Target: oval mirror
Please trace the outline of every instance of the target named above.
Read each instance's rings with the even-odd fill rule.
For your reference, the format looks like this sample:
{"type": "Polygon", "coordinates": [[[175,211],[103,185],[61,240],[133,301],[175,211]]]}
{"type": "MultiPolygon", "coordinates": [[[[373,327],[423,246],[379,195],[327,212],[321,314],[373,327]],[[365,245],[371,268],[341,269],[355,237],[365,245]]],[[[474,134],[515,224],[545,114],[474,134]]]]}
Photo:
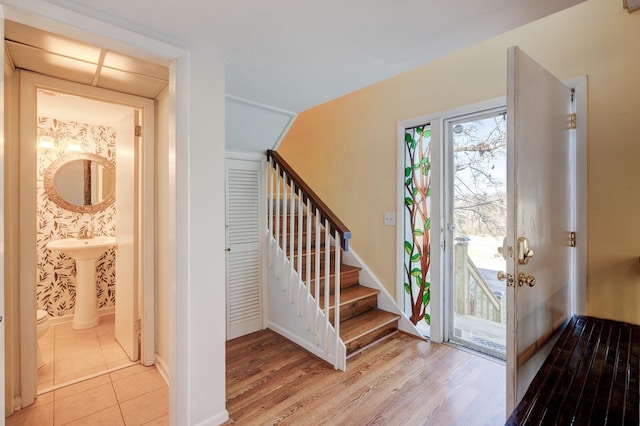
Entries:
{"type": "Polygon", "coordinates": [[[59,206],[68,210],[80,213],[92,213],[102,210],[114,202],[115,198],[115,168],[112,162],[96,154],[82,153],[69,153],[62,156],[51,164],[45,173],[44,185],[47,195],[59,206]]]}

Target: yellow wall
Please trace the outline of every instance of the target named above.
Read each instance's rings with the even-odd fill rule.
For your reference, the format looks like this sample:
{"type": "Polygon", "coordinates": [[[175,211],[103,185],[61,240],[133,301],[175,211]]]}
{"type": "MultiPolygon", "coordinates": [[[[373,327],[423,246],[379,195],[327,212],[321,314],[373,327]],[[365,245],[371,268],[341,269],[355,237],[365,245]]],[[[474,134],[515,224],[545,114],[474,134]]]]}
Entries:
{"type": "Polygon", "coordinates": [[[563,80],[588,75],[588,314],[640,324],[640,117],[640,12],[631,15],[622,9],[622,1],[590,0],[577,6],[369,87],[302,113],[278,150],[285,158],[353,231],[352,247],[384,283],[391,294],[395,294],[395,227],[383,226],[383,211],[396,211],[396,123],[400,121],[506,95],[506,48],[515,44],[563,80]]]}

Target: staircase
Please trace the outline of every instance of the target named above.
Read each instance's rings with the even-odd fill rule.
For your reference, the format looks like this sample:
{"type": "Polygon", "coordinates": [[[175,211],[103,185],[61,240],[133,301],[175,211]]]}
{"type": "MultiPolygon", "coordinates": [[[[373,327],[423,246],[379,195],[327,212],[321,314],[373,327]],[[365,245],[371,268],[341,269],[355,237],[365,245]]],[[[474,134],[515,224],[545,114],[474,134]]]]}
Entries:
{"type": "Polygon", "coordinates": [[[397,331],[400,316],[377,308],[379,290],[360,285],[360,268],[344,264],[342,254],[347,251],[350,233],[347,229],[277,153],[270,151],[267,181],[269,206],[267,222],[269,239],[270,297],[280,301],[276,309],[271,308],[270,315],[278,325],[275,329],[318,356],[334,364],[335,368],[346,370],[346,358],[352,355],[397,331]]]}
{"type": "MultiPolygon", "coordinates": [[[[360,285],[359,280],[360,268],[341,263],[339,270],[340,278],[339,282],[340,294],[339,302],[340,338],[345,345],[347,357],[397,331],[399,316],[379,309],[377,307],[378,290],[360,285]]],[[[309,276],[309,289],[312,295],[315,294],[315,259],[319,255],[320,269],[325,270],[327,252],[324,244],[317,248],[312,245],[310,254],[311,262],[311,272],[309,276]]],[[[330,295],[335,296],[335,250],[335,246],[330,246],[329,251],[330,266],[329,270],[330,282],[330,295]]],[[[323,313],[325,312],[324,282],[321,278],[319,290],[319,305],[323,313]]],[[[329,297],[329,320],[333,325],[335,317],[335,297],[329,297]]],[[[293,254],[293,264],[296,264],[298,256],[305,257],[308,253],[304,250],[297,254],[293,254]]],[[[298,228],[294,223],[294,248],[296,245],[298,228]]],[[[306,230],[303,224],[302,235],[302,241],[306,241],[306,230]]],[[[307,269],[303,261],[303,278],[307,269]]],[[[312,235],[315,231],[315,226],[312,222],[312,235]]],[[[282,214],[280,220],[281,225],[283,221],[282,214]]]]}

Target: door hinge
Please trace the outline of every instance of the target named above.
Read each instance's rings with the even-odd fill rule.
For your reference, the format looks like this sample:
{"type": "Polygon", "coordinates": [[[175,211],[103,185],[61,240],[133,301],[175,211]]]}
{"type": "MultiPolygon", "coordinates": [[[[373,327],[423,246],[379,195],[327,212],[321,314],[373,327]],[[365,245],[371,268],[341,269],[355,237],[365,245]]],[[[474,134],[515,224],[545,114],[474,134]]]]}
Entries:
{"type": "Polygon", "coordinates": [[[142,329],[141,319],[139,318],[140,319],[136,319],[134,326],[134,331],[139,338],[141,335],[141,327],[142,329]]]}
{"type": "Polygon", "coordinates": [[[570,128],[572,129],[576,129],[577,127],[577,118],[576,113],[572,113],[570,116],[570,128]]]}
{"type": "Polygon", "coordinates": [[[570,241],[569,243],[570,247],[576,247],[576,232],[570,232],[570,241]]]}
{"type": "Polygon", "coordinates": [[[136,137],[141,137],[142,135],[142,126],[138,125],[136,125],[134,129],[134,133],[136,137]]]}

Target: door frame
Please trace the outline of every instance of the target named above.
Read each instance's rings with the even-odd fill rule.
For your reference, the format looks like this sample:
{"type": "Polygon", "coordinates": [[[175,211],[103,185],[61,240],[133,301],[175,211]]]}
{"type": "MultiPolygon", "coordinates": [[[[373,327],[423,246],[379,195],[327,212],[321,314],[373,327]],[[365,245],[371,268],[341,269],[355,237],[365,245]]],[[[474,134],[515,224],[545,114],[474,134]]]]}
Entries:
{"type": "MultiPolygon", "coordinates": [[[[403,248],[404,234],[401,221],[404,216],[404,181],[402,172],[404,168],[404,137],[405,129],[429,123],[431,127],[432,154],[431,245],[440,249],[431,251],[431,331],[430,340],[441,343],[445,341],[447,324],[444,306],[445,301],[444,274],[446,269],[445,242],[445,232],[444,175],[445,171],[444,120],[479,111],[506,106],[506,96],[500,97],[397,122],[397,157],[396,216],[398,220],[396,228],[396,303],[404,309],[404,291],[403,248]]],[[[587,76],[576,77],[563,82],[575,91],[575,108],[577,116],[576,129],[576,145],[575,195],[577,244],[574,258],[575,276],[572,303],[573,314],[586,314],[587,275],[587,106],[587,76]]]]}
{"type": "MultiPolygon", "coordinates": [[[[441,198],[443,222],[445,228],[442,234],[445,242],[444,247],[448,246],[452,249],[445,253],[442,249],[442,286],[443,298],[442,303],[443,323],[442,341],[468,348],[477,352],[492,356],[489,350],[484,351],[471,342],[462,343],[462,339],[456,339],[452,334],[452,329],[454,318],[453,300],[454,292],[453,285],[446,288],[445,283],[453,284],[454,276],[453,263],[454,229],[446,224],[453,223],[453,212],[454,173],[453,164],[454,156],[452,150],[453,143],[447,130],[450,122],[460,119],[492,116],[502,113],[506,114],[506,97],[490,101],[496,105],[489,107],[486,103],[479,104],[483,109],[475,109],[473,105],[469,106],[469,111],[465,108],[455,111],[455,115],[445,117],[441,120],[442,124],[442,140],[444,157],[443,161],[442,180],[444,187],[441,198]]],[[[506,344],[506,327],[505,329],[505,346],[506,344]]],[[[505,180],[505,194],[507,183],[505,180]]],[[[505,215],[505,226],[506,224],[506,213],[505,215]]],[[[505,166],[507,161],[505,156],[505,166]]]]}
{"type": "Polygon", "coordinates": [[[574,194],[575,198],[574,202],[576,210],[575,219],[575,225],[577,236],[574,258],[574,289],[571,306],[573,314],[587,315],[587,250],[588,246],[587,237],[588,228],[587,205],[587,163],[588,159],[587,152],[587,140],[588,102],[587,95],[588,79],[586,75],[576,78],[562,81],[569,87],[574,90],[574,107],[577,119],[575,133],[575,179],[574,184],[575,190],[574,194]]]}
{"type": "MultiPolygon", "coordinates": [[[[6,215],[5,200],[11,201],[14,191],[7,195],[4,190],[7,182],[11,182],[12,169],[6,165],[6,153],[10,151],[7,141],[13,138],[6,133],[13,127],[4,121],[12,121],[11,112],[3,107],[3,113],[0,117],[0,135],[2,135],[2,142],[0,142],[0,185],[3,189],[3,195],[0,201],[0,214],[4,222],[0,232],[0,269],[0,316],[4,317],[14,312],[11,303],[13,296],[13,288],[9,287],[5,298],[5,291],[4,278],[12,275],[13,269],[11,265],[5,266],[7,260],[5,255],[7,246],[6,242],[11,242],[11,230],[5,230],[5,224],[10,223],[15,215],[6,215]]],[[[2,349],[0,349],[0,382],[4,385],[0,391],[0,418],[4,420],[7,410],[13,413],[13,407],[6,407],[7,403],[13,404],[13,383],[7,385],[6,365],[12,363],[14,357],[12,349],[6,350],[6,338],[13,338],[12,326],[5,327],[6,322],[5,318],[0,318],[0,342],[2,342],[2,349]]],[[[12,90],[4,91],[7,84],[5,77],[5,55],[0,60],[2,74],[0,96],[3,100],[12,95],[12,90]]],[[[4,41],[4,10],[0,7],[0,35],[4,41]]]]}
{"type": "MultiPolygon", "coordinates": [[[[143,140],[136,166],[140,171],[137,186],[137,196],[140,203],[137,216],[134,220],[138,225],[138,249],[137,253],[138,273],[138,293],[143,295],[138,314],[142,321],[140,358],[143,365],[152,365],[155,361],[155,287],[154,283],[155,257],[155,227],[154,154],[155,146],[154,129],[155,104],[153,100],[62,80],[25,71],[20,71],[20,209],[21,213],[20,226],[20,287],[33,289],[33,291],[20,291],[20,365],[35,365],[36,349],[36,238],[36,145],[28,142],[36,139],[35,123],[36,117],[28,117],[33,112],[37,113],[36,90],[41,87],[107,102],[122,104],[143,111],[143,140]],[[153,214],[146,214],[149,210],[153,214]]],[[[32,404],[37,394],[37,369],[32,370],[20,366],[21,386],[21,403],[23,407],[32,404]]]]}
{"type": "Polygon", "coordinates": [[[430,339],[435,342],[444,342],[447,324],[444,311],[445,295],[444,280],[446,267],[445,244],[446,223],[444,198],[445,182],[444,177],[445,169],[444,120],[478,111],[496,108],[506,104],[506,98],[502,97],[404,120],[397,123],[397,182],[396,197],[397,201],[396,214],[397,219],[396,232],[396,303],[404,310],[404,252],[403,248],[404,236],[403,221],[404,213],[404,176],[401,172],[405,169],[404,158],[404,139],[405,129],[429,123],[431,128],[431,210],[431,229],[430,242],[432,247],[438,247],[438,250],[431,250],[431,264],[430,268],[431,286],[431,312],[430,339]]]}

